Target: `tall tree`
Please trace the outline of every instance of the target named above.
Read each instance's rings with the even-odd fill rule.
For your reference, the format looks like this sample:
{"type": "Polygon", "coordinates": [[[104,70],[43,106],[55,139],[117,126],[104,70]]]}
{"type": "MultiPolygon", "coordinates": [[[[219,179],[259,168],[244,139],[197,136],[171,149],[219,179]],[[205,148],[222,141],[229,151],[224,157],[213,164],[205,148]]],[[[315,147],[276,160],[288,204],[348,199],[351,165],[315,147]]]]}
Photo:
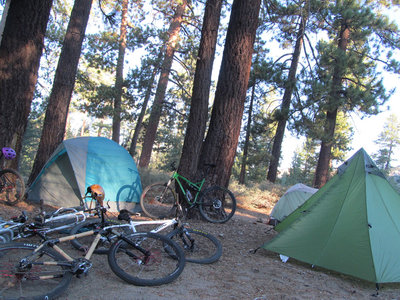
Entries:
{"type": "Polygon", "coordinates": [[[318,162],[315,174],[314,187],[320,188],[328,181],[329,175],[329,169],[331,157],[331,153],[334,141],[334,137],[337,115],[339,107],[336,101],[341,98],[342,82],[345,72],[345,67],[343,63],[339,62],[340,56],[344,57],[347,50],[348,42],[349,44],[350,32],[349,19],[343,18],[342,21],[337,39],[338,43],[338,50],[339,56],[337,58],[337,62],[334,67],[329,95],[328,96],[326,116],[324,127],[324,131],[319,154],[318,162]]]}
{"type": "MultiPolygon", "coordinates": [[[[267,178],[270,182],[275,182],[276,180],[280,157],[281,157],[281,149],[287,122],[289,115],[289,110],[290,108],[292,95],[296,84],[296,74],[302,49],[306,25],[308,18],[308,13],[307,9],[300,9],[301,14],[299,18],[298,27],[296,38],[287,80],[286,80],[284,93],[279,113],[275,114],[279,116],[272,149],[272,155],[269,166],[267,178]]],[[[308,2],[306,1],[304,5],[306,8],[308,2]]]]}
{"type": "Polygon", "coordinates": [[[222,0],[207,0],[203,20],[200,44],[197,56],[196,64],[190,108],[189,118],[188,122],[178,170],[183,176],[191,178],[196,174],[201,147],[205,134],[207,118],[208,118],[208,107],[211,82],[211,78],[216,48],[222,4],[222,0]]]}
{"type": "Polygon", "coordinates": [[[122,0],[122,10],[120,30],[118,56],[116,69],[115,90],[113,118],[112,129],[113,127],[112,136],[112,140],[119,143],[120,134],[121,112],[121,100],[122,96],[123,76],[124,62],[126,47],[127,24],[128,12],[128,8],[129,0],[122,0]]]}
{"type": "Polygon", "coordinates": [[[41,138],[33,167],[27,184],[32,183],[47,160],[64,138],[68,113],[73,90],[83,41],[91,9],[92,0],[75,0],[68,25],[56,71],[55,77],[46,112],[41,138]]]}
{"type": "Polygon", "coordinates": [[[187,0],[173,2],[175,11],[168,31],[168,39],[166,43],[164,58],[161,67],[160,77],[158,83],[147,128],[143,143],[142,150],[139,162],[139,167],[148,167],[150,160],[154,142],[156,137],[157,130],[162,111],[164,99],[168,83],[168,80],[172,65],[174,54],[175,53],[179,38],[179,34],[183,20],[185,11],[187,7],[187,0]]]}
{"type": "Polygon", "coordinates": [[[399,49],[397,26],[386,17],[380,14],[380,9],[383,2],[376,3],[369,2],[362,5],[358,0],[330,1],[327,6],[320,10],[318,23],[328,34],[329,41],[319,40],[316,49],[318,51],[313,72],[308,73],[302,78],[303,88],[303,97],[295,100],[302,103],[300,107],[296,104],[301,121],[304,127],[308,127],[308,136],[321,141],[321,147],[313,185],[318,188],[322,187],[329,178],[329,173],[332,157],[332,148],[336,145],[335,135],[339,112],[347,113],[356,110],[365,114],[375,114],[379,112],[379,106],[385,102],[389,96],[384,87],[382,77],[377,68],[379,64],[389,71],[399,72],[399,63],[393,57],[393,49],[399,49]]]}
{"type": "Polygon", "coordinates": [[[199,171],[203,172],[206,164],[213,164],[217,166],[208,175],[208,181],[224,186],[228,186],[237,147],[249,78],[254,44],[257,27],[261,1],[259,0],[234,0],[232,7],[217,86],[209,128],[203,146],[198,167],[199,171]]]}
{"type": "Polygon", "coordinates": [[[381,133],[379,134],[378,138],[375,142],[379,147],[378,153],[374,155],[375,161],[379,167],[387,173],[389,172],[393,158],[393,154],[396,148],[400,146],[400,123],[395,114],[391,114],[388,118],[381,133]]]}
{"type": "MultiPolygon", "coordinates": [[[[19,1],[11,1],[9,7],[5,23],[0,46],[0,146],[9,146],[14,147],[19,157],[22,146],[22,138],[25,132],[38,74],[38,70],[43,48],[43,43],[52,4],[52,0],[23,0],[19,1]]],[[[17,167],[17,160],[13,160],[15,164],[13,167],[17,167]]]]}
{"type": "Polygon", "coordinates": [[[137,143],[139,136],[140,132],[142,128],[144,118],[147,108],[148,103],[152,94],[153,87],[155,80],[156,76],[159,71],[159,66],[161,61],[162,55],[162,51],[160,51],[158,57],[154,63],[152,69],[150,77],[146,83],[146,89],[144,97],[142,104],[141,110],[137,119],[129,150],[130,155],[133,157],[135,156],[137,143]]]}

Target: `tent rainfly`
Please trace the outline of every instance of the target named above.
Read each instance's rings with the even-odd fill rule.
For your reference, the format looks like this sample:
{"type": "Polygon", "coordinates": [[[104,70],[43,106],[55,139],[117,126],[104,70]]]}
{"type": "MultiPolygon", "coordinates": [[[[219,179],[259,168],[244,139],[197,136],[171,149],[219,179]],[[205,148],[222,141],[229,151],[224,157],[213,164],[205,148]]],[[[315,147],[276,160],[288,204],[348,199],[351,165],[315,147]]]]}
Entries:
{"type": "Polygon", "coordinates": [[[308,186],[301,183],[299,183],[290,187],[279,200],[275,205],[270,214],[270,217],[275,219],[281,222],[289,215],[301,205],[317,191],[318,189],[313,188],[308,186]]]}
{"type": "Polygon", "coordinates": [[[140,177],[135,162],[127,151],[121,146],[112,140],[102,137],[80,137],[63,141],[54,152],[28,190],[28,200],[39,202],[42,198],[44,203],[59,207],[71,207],[81,205],[82,197],[85,194],[87,187],[93,184],[99,184],[104,188],[105,194],[105,202],[108,202],[111,211],[117,211],[123,208],[133,211],[139,210],[139,202],[142,189],[140,177]]]}
{"type": "Polygon", "coordinates": [[[362,147],[348,160],[338,168],[338,173],[301,206],[275,227],[280,233],[270,241],[265,243],[262,247],[271,251],[311,264],[376,283],[400,282],[400,261],[399,257],[400,249],[400,196],[385,178],[362,147]]]}

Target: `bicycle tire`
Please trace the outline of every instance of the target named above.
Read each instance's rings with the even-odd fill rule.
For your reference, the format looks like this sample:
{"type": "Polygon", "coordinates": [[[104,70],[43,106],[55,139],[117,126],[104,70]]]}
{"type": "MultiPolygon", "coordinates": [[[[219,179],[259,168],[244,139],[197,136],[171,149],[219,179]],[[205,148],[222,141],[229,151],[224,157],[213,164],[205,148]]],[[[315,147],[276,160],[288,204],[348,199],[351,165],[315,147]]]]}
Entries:
{"type": "Polygon", "coordinates": [[[154,183],[146,187],[142,193],[140,200],[141,207],[144,214],[153,219],[160,219],[172,217],[174,216],[177,199],[175,191],[169,186],[165,183],[159,182],[158,183],[154,183]]]}
{"type": "Polygon", "coordinates": [[[0,199],[9,205],[13,205],[22,200],[25,194],[25,186],[24,181],[22,177],[16,170],[10,169],[4,169],[0,171],[0,199]]]}
{"type": "Polygon", "coordinates": [[[187,262],[202,264],[209,264],[218,261],[222,254],[222,245],[218,239],[212,235],[208,233],[204,232],[200,230],[188,228],[178,228],[167,234],[167,237],[171,239],[177,243],[183,250],[185,254],[185,258],[187,262]]]}
{"type": "Polygon", "coordinates": [[[201,193],[199,201],[199,206],[200,214],[208,221],[214,223],[224,223],[231,219],[234,214],[236,210],[236,200],[232,192],[225,188],[220,186],[211,186],[201,193]]]}
{"type": "Polygon", "coordinates": [[[174,281],[182,272],[185,265],[185,258],[183,250],[174,242],[170,239],[162,235],[148,232],[141,232],[125,236],[131,243],[126,242],[122,239],[118,240],[112,245],[108,254],[108,261],[111,269],[117,276],[129,283],[140,286],[155,286],[164,284],[174,281]],[[171,257],[171,250],[176,258],[171,257]],[[165,247],[168,247],[168,251],[165,251],[165,247]]]}
{"type": "MultiPolygon", "coordinates": [[[[118,221],[107,220],[103,223],[100,219],[92,219],[77,224],[77,225],[72,228],[69,234],[72,235],[91,230],[101,229],[107,226],[117,225],[122,223],[116,222],[118,221]]],[[[108,232],[105,232],[102,236],[93,253],[100,254],[107,254],[115,236],[108,232]]],[[[93,241],[96,235],[84,237],[74,239],[70,241],[73,247],[83,252],[87,252],[93,241]]]]}
{"type": "Polygon", "coordinates": [[[44,265],[39,263],[46,261],[66,261],[63,257],[52,249],[47,247],[42,248],[39,255],[37,255],[33,265],[25,269],[17,269],[16,267],[21,259],[32,253],[37,247],[36,245],[23,243],[13,243],[0,244],[0,280],[2,283],[0,290],[0,299],[52,299],[63,293],[67,288],[72,278],[73,274],[65,267],[54,265],[44,265]],[[61,277],[48,279],[39,277],[39,276],[60,275],[61,277]]]}

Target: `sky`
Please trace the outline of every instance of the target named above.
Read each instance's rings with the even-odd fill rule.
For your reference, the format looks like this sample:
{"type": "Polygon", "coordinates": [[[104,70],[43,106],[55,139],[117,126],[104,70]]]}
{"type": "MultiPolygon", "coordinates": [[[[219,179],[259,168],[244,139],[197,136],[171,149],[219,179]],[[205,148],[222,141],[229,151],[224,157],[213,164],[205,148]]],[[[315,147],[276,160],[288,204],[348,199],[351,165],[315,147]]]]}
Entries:
{"type": "MultiPolygon", "coordinates": [[[[362,148],[371,156],[378,151],[379,147],[375,142],[382,131],[385,123],[390,114],[395,114],[400,121],[400,90],[396,90],[385,105],[381,108],[382,112],[377,115],[371,116],[365,116],[362,120],[359,115],[353,114],[351,116],[350,123],[354,131],[353,140],[351,144],[352,150],[348,153],[348,157],[346,159],[351,157],[355,152],[362,148]]],[[[294,153],[297,148],[301,148],[304,139],[290,135],[288,130],[286,134],[282,147],[282,153],[281,170],[285,170],[290,167],[294,153]]],[[[391,88],[396,87],[396,84],[400,83],[400,75],[385,75],[385,85],[388,91],[391,88]]],[[[400,148],[395,150],[392,165],[394,167],[400,166],[400,148]]]]}

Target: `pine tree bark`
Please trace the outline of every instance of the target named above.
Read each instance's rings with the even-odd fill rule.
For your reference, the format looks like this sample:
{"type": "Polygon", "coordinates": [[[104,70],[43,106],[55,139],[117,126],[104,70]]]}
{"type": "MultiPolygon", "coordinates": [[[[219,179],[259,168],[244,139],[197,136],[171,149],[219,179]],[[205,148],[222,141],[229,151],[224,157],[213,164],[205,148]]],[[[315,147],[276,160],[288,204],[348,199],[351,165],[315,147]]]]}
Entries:
{"type": "Polygon", "coordinates": [[[162,111],[163,103],[168,83],[168,80],[172,65],[174,54],[178,43],[180,28],[181,30],[181,24],[183,20],[183,16],[187,6],[187,0],[178,1],[171,24],[168,31],[168,40],[166,44],[166,48],[164,58],[161,67],[161,71],[149,120],[149,122],[144,139],[139,163],[139,167],[146,168],[149,164],[158,126],[162,111]]]}
{"type": "Polygon", "coordinates": [[[255,82],[252,87],[252,91],[250,99],[250,103],[249,108],[247,122],[246,131],[246,135],[243,150],[243,155],[242,159],[241,170],[239,176],[239,184],[245,184],[246,170],[247,164],[248,150],[249,146],[251,129],[252,115],[253,105],[255,96],[255,92],[256,84],[255,82]]]}
{"type": "MultiPolygon", "coordinates": [[[[333,69],[332,82],[330,94],[328,101],[328,109],[326,113],[326,119],[324,127],[324,135],[321,142],[319,157],[314,179],[314,187],[321,188],[329,180],[329,169],[331,158],[331,152],[334,141],[334,137],[337,113],[339,108],[336,100],[341,98],[341,92],[343,72],[344,72],[343,68],[339,60],[333,69]]],[[[344,57],[348,43],[349,42],[350,30],[346,20],[344,18],[338,36],[338,47],[344,57]]]]}
{"type": "Polygon", "coordinates": [[[93,0],[75,0],[63,44],[48,105],[46,111],[42,134],[32,170],[27,184],[32,183],[48,159],[62,141],[64,137],[69,107],[74,86],[83,41],[93,0]]]}
{"type": "Polygon", "coordinates": [[[205,134],[208,115],[208,107],[212,73],[219,27],[222,4],[222,0],[207,0],[203,20],[200,44],[196,64],[189,117],[181,156],[178,171],[182,175],[189,178],[193,178],[196,172],[201,148],[205,134]]]}
{"type": "Polygon", "coordinates": [[[22,138],[25,132],[38,74],[38,70],[44,44],[44,38],[52,4],[52,0],[22,0],[18,1],[11,1],[9,7],[7,17],[4,26],[0,47],[0,147],[8,146],[14,148],[17,153],[17,159],[11,161],[11,167],[17,168],[18,160],[22,146],[22,138]]]}
{"type": "Polygon", "coordinates": [[[123,79],[123,74],[124,62],[126,47],[127,23],[127,16],[129,0],[123,0],[122,5],[122,13],[120,29],[119,46],[118,57],[117,62],[116,73],[115,88],[114,109],[113,113],[112,134],[112,140],[119,144],[120,131],[121,119],[121,106],[123,79]]]}
{"type": "Polygon", "coordinates": [[[203,173],[208,164],[216,165],[207,176],[207,180],[208,184],[218,184],[226,187],[228,186],[240,133],[241,121],[248,84],[256,30],[258,26],[258,18],[260,7],[260,0],[235,0],[232,5],[231,14],[226,39],[212,112],[210,123],[206,138],[201,152],[198,170],[203,173]]]}
{"type": "Polygon", "coordinates": [[[276,181],[280,157],[281,157],[281,152],[282,144],[284,136],[290,108],[292,95],[296,84],[296,74],[304,38],[305,26],[307,22],[308,16],[306,15],[302,15],[297,36],[287,81],[280,109],[281,113],[280,118],[278,122],[273,144],[267,179],[268,180],[274,183],[276,181]]]}

